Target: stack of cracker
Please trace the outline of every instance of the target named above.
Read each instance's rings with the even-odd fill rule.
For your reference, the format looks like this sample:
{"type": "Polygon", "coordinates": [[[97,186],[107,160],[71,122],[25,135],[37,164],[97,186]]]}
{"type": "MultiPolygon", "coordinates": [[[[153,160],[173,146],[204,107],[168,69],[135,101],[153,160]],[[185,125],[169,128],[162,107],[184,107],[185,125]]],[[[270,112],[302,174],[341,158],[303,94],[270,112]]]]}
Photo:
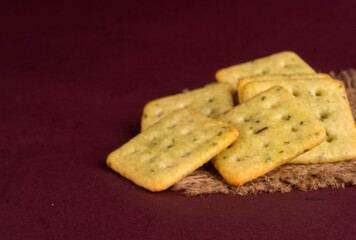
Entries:
{"type": "Polygon", "coordinates": [[[341,82],[332,78],[328,74],[317,73],[294,52],[282,52],[249,62],[236,65],[219,70],[216,74],[217,82],[198,89],[162,98],[150,102],[144,107],[141,123],[142,132],[109,155],[107,159],[108,166],[136,184],[151,191],[162,191],[168,188],[210,160],[226,182],[232,185],[241,185],[259,177],[284,164],[305,164],[335,162],[349,160],[356,157],[356,129],[344,86],[341,82]]]}

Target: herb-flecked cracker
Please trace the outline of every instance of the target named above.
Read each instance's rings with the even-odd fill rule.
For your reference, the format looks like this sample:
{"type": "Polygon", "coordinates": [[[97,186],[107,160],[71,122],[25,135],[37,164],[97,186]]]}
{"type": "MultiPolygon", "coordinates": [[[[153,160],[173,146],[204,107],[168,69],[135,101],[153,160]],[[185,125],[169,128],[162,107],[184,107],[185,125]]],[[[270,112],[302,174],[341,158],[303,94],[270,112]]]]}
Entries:
{"type": "MultiPolygon", "coordinates": [[[[307,80],[331,78],[328,74],[322,73],[315,73],[303,74],[297,73],[295,74],[274,74],[264,75],[245,77],[240,79],[237,84],[237,90],[240,94],[242,91],[243,86],[250,82],[259,81],[281,80],[288,79],[309,79],[307,80]]],[[[243,95],[239,94],[239,102],[242,102],[242,96],[243,95]]]]}
{"type": "Polygon", "coordinates": [[[227,84],[211,84],[202,88],[154,100],[146,104],[144,108],[141,123],[141,130],[143,131],[148,127],[166,116],[170,113],[178,109],[187,107],[195,111],[197,111],[205,115],[213,118],[218,115],[228,110],[233,107],[233,95],[232,88],[227,84]]]}
{"type": "Polygon", "coordinates": [[[223,83],[229,83],[236,91],[238,80],[244,77],[260,75],[273,74],[283,74],[306,73],[316,73],[313,69],[295,53],[290,51],[285,51],[271,55],[251,61],[228,67],[217,71],[216,76],[217,81],[223,83]]]}
{"type": "Polygon", "coordinates": [[[153,192],[165,190],[175,183],[201,166],[227,147],[238,137],[238,131],[234,128],[222,122],[207,117],[199,113],[186,109],[182,109],[174,112],[135,137],[125,144],[110,154],[107,159],[107,165],[111,168],[136,184],[153,192]]]}
{"type": "Polygon", "coordinates": [[[336,162],[356,158],[356,129],[354,121],[343,83],[340,81],[328,78],[323,79],[315,79],[311,82],[305,79],[284,80],[262,81],[253,82],[246,84],[241,91],[242,101],[246,101],[252,97],[269,88],[275,85],[279,85],[284,87],[307,104],[309,108],[320,122],[326,128],[327,137],[326,141],[321,144],[317,147],[302,155],[292,160],[290,163],[298,164],[317,163],[336,162]]]}
{"type": "Polygon", "coordinates": [[[235,107],[225,114],[221,115],[217,119],[225,122],[235,127],[239,130],[239,138],[228,148],[216,156],[212,161],[215,167],[227,182],[233,185],[240,185],[263,175],[277,167],[288,162],[308,150],[320,144],[326,137],[325,130],[318,120],[311,113],[303,102],[299,100],[282,87],[276,86],[260,94],[248,101],[235,107]]]}

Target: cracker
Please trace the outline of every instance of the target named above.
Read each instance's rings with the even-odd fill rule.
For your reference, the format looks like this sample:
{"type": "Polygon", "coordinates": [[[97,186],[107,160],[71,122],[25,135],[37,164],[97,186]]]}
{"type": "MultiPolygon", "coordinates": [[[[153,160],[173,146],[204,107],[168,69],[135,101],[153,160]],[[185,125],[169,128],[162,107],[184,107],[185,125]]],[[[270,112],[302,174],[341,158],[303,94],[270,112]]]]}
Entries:
{"type": "Polygon", "coordinates": [[[244,77],[251,76],[271,74],[283,74],[306,73],[316,73],[313,69],[295,53],[290,51],[284,51],[248,62],[235,65],[217,71],[216,76],[217,81],[223,83],[229,83],[236,91],[237,84],[239,80],[244,77]]]}
{"type": "Polygon", "coordinates": [[[145,105],[141,122],[141,130],[143,131],[148,127],[166,116],[170,113],[178,109],[188,107],[193,110],[201,113],[205,115],[213,118],[228,110],[233,107],[233,103],[232,88],[227,84],[211,84],[202,88],[158,99],[150,102],[145,105]]]}
{"type": "Polygon", "coordinates": [[[305,104],[296,98],[283,88],[276,86],[262,93],[248,101],[235,107],[225,114],[221,115],[217,119],[225,122],[235,127],[239,130],[239,138],[227,149],[218,154],[212,161],[215,167],[227,182],[233,185],[240,185],[261,176],[312,148],[320,144],[326,137],[325,130],[320,123],[307,108],[305,104]]]}
{"type": "MultiPolygon", "coordinates": [[[[240,79],[237,84],[237,90],[240,94],[244,85],[250,82],[259,81],[277,80],[292,79],[307,79],[311,80],[315,79],[319,79],[332,78],[327,74],[323,73],[319,73],[315,74],[314,73],[306,74],[300,74],[296,73],[298,74],[276,74],[264,75],[245,77],[240,79]]],[[[241,102],[241,95],[239,95],[239,102],[241,102]]]]}
{"type": "Polygon", "coordinates": [[[284,87],[300,99],[305,102],[316,117],[325,128],[327,135],[327,140],[317,147],[291,161],[290,163],[298,164],[317,163],[336,162],[356,158],[356,130],[354,121],[343,83],[340,81],[328,78],[323,79],[315,79],[311,82],[305,79],[283,80],[261,81],[253,82],[246,84],[243,88],[241,93],[243,102],[247,100],[259,93],[275,85],[279,85],[284,87]]]}
{"type": "Polygon", "coordinates": [[[134,183],[151,191],[161,191],[166,189],[201,166],[232,143],[238,136],[238,131],[234,128],[222,122],[207,117],[199,113],[186,109],[182,109],[174,112],[135,137],[121,147],[111,153],[107,159],[107,165],[114,170],[134,183]]]}

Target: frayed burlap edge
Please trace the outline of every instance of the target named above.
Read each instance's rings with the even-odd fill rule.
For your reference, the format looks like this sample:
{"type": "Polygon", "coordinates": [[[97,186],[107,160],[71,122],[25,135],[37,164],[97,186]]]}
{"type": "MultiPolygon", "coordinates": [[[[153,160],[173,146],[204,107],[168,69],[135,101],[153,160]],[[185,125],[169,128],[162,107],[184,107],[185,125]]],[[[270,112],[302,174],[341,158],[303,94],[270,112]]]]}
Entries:
{"type": "MultiPolygon", "coordinates": [[[[191,196],[216,193],[245,195],[250,194],[256,194],[266,192],[288,192],[294,189],[297,190],[307,191],[326,188],[342,188],[346,186],[356,185],[356,159],[354,160],[335,163],[300,165],[283,165],[265,175],[247,183],[241,186],[234,186],[227,184],[213,166],[210,162],[186,177],[171,187],[170,190],[175,191],[180,191],[187,196],[191,196]]],[[[331,70],[330,75],[343,81],[345,85],[354,117],[355,119],[356,111],[356,69],[343,70],[337,74],[331,70]]]]}

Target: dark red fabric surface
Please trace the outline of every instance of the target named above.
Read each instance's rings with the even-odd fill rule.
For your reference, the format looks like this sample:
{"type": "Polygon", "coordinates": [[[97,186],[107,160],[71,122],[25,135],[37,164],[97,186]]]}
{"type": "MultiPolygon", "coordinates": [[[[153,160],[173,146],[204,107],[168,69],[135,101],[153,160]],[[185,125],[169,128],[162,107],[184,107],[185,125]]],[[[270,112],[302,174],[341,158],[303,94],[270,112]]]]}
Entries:
{"type": "Polygon", "coordinates": [[[147,101],[179,92],[185,88],[196,88],[214,80],[214,72],[220,68],[284,50],[295,51],[318,71],[340,70],[356,66],[356,13],[356,1],[123,1],[99,2],[3,1],[0,5],[0,197],[0,239],[356,239],[356,188],[331,189],[308,192],[295,191],[284,194],[277,193],[252,196],[213,195],[188,198],[176,192],[151,193],[134,185],[106,167],[105,160],[108,153],[138,134],[142,108],[147,101]]]}

